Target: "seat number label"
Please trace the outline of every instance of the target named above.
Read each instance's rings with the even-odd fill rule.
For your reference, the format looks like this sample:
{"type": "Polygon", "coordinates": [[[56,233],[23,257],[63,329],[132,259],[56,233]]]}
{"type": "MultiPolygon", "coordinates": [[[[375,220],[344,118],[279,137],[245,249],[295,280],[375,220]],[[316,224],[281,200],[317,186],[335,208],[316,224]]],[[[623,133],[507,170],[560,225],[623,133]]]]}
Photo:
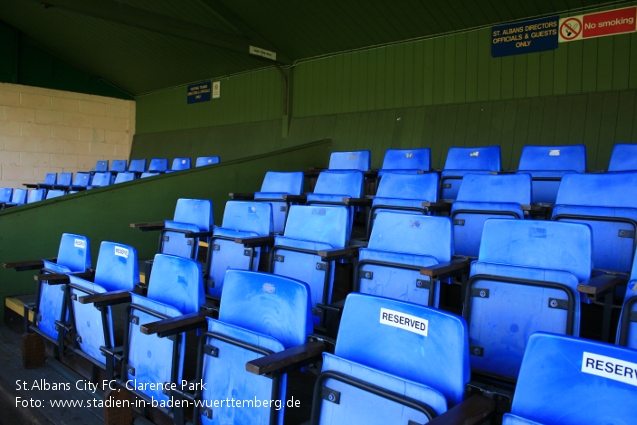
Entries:
{"type": "Polygon", "coordinates": [[[82,249],[84,249],[86,248],[86,244],[85,240],[79,239],[74,239],[74,247],[82,249]]]}
{"type": "Polygon", "coordinates": [[[610,357],[587,352],[583,353],[582,367],[581,371],[584,373],[595,375],[605,378],[625,383],[633,386],[637,386],[637,364],[610,357]]]}
{"type": "Polygon", "coordinates": [[[428,333],[428,321],[418,317],[395,311],[383,308],[380,309],[380,324],[382,324],[398,328],[422,335],[426,337],[428,333]]]}
{"type": "Polygon", "coordinates": [[[119,256],[127,259],[129,256],[129,250],[125,248],[117,246],[115,246],[114,251],[115,256],[119,256]]]}

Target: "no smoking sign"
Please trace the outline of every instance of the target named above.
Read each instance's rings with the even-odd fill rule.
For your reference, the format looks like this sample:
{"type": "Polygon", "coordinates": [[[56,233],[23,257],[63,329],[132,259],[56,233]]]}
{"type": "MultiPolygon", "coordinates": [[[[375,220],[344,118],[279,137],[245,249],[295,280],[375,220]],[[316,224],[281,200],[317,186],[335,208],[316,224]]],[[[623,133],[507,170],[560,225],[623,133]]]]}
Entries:
{"type": "Polygon", "coordinates": [[[579,18],[575,17],[571,17],[564,20],[560,24],[559,30],[560,38],[566,41],[570,41],[582,38],[582,22],[579,18]]]}

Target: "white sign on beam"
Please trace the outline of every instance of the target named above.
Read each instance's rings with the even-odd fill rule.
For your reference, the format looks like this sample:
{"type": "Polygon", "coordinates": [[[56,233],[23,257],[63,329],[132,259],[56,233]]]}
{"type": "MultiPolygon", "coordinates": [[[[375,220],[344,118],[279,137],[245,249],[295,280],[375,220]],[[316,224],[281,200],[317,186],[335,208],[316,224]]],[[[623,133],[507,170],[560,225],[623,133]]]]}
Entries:
{"type": "Polygon", "coordinates": [[[271,51],[261,48],[249,45],[249,53],[253,55],[258,56],[275,61],[276,61],[276,52],[271,51]]]}

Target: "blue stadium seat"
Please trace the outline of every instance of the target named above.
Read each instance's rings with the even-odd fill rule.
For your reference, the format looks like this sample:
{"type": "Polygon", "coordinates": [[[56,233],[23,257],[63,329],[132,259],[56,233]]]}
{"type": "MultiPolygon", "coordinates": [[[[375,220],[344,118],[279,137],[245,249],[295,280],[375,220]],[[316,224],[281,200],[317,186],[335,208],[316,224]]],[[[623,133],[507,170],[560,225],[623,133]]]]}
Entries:
{"type": "Polygon", "coordinates": [[[363,172],[371,170],[371,154],[369,150],[363,150],[359,151],[337,152],[331,152],[328,169],[333,170],[358,170],[363,172]]]}
{"type": "Polygon", "coordinates": [[[3,203],[0,202],[0,206],[3,208],[8,208],[23,205],[26,203],[28,190],[26,189],[13,189],[13,193],[9,202],[3,203]]]}
{"type": "Polygon", "coordinates": [[[470,373],[468,350],[467,325],[461,317],[442,311],[409,303],[361,294],[350,294],[347,298],[334,354],[323,353],[322,371],[317,379],[314,394],[311,424],[336,424],[423,424],[463,402],[470,373]]]}
{"type": "Polygon", "coordinates": [[[216,164],[220,162],[220,157],[218,156],[205,156],[201,157],[197,157],[196,160],[195,167],[205,166],[210,165],[216,164]]]}
{"type": "Polygon", "coordinates": [[[27,200],[28,204],[36,202],[38,202],[44,199],[46,195],[46,189],[41,188],[43,189],[34,189],[30,190],[27,200]]]}
{"type": "Polygon", "coordinates": [[[492,219],[485,222],[478,261],[472,262],[470,276],[464,296],[463,315],[469,325],[472,367],[476,372],[509,380],[516,380],[527,340],[533,332],[542,331],[578,336],[580,325],[580,301],[577,286],[590,280],[592,267],[592,232],[587,225],[534,220],[506,220],[492,219]]]}
{"type": "Polygon", "coordinates": [[[380,212],[377,217],[367,248],[360,248],[359,253],[357,280],[359,292],[412,302],[420,305],[438,307],[440,292],[440,282],[420,274],[421,268],[451,261],[453,254],[453,245],[452,222],[448,217],[439,217],[387,212],[380,212]]]}
{"type": "Polygon", "coordinates": [[[65,195],[67,193],[63,190],[60,190],[54,189],[47,192],[46,193],[46,198],[44,199],[51,199],[65,195]]]}
{"type": "Polygon", "coordinates": [[[194,417],[204,424],[283,424],[286,396],[287,378],[285,374],[274,377],[256,375],[246,371],[246,363],[265,356],[305,344],[312,331],[312,324],[309,287],[300,281],[264,273],[234,270],[228,270],[226,277],[218,320],[208,319],[208,327],[200,346],[199,363],[201,371],[195,381],[205,383],[205,389],[199,393],[206,407],[195,408],[194,417]],[[215,401],[227,399],[258,401],[268,400],[268,405],[242,404],[241,408],[225,405],[214,405],[215,401]]]}
{"type": "Polygon", "coordinates": [[[86,279],[70,274],[68,288],[69,321],[71,326],[74,351],[98,365],[103,369],[109,370],[109,379],[112,378],[113,358],[107,366],[107,359],[101,346],[107,349],[122,345],[123,341],[116,339],[115,329],[123,330],[125,313],[122,309],[121,301],[113,302],[106,305],[97,306],[92,303],[84,303],[81,298],[88,295],[101,294],[111,294],[117,291],[132,291],[139,280],[137,250],[131,246],[105,241],[101,243],[94,275],[92,279],[86,279]]]}
{"type": "Polygon", "coordinates": [[[157,334],[145,334],[143,326],[165,319],[194,314],[198,314],[205,303],[201,265],[195,261],[169,255],[157,254],[154,259],[154,265],[146,296],[131,292],[131,303],[128,311],[124,337],[124,347],[121,374],[121,385],[126,386],[125,381],[130,381],[126,388],[133,387],[132,392],[148,401],[152,398],[159,403],[166,403],[170,397],[170,392],[163,392],[164,383],[174,383],[179,389],[183,375],[185,345],[185,332],[180,332],[169,338],[159,338],[157,334]]]}
{"type": "Polygon", "coordinates": [[[189,199],[182,198],[177,201],[173,220],[164,220],[164,227],[161,232],[158,252],[193,259],[197,258],[199,244],[199,240],[208,240],[214,222],[212,204],[211,200],[189,199]],[[189,233],[207,233],[207,235],[201,235],[193,237],[185,237],[189,233]]]}
{"type": "Polygon", "coordinates": [[[13,193],[13,188],[0,188],[0,204],[8,203],[11,202],[12,197],[13,193]]]}
{"type": "Polygon", "coordinates": [[[284,230],[289,204],[283,198],[284,195],[301,195],[303,191],[304,179],[304,175],[302,171],[294,172],[282,172],[268,171],[265,176],[259,192],[254,193],[254,201],[268,202],[272,204],[273,224],[273,232],[281,234],[284,230]]]}
{"type": "Polygon", "coordinates": [[[73,180],[73,182],[70,188],[69,193],[75,193],[79,191],[88,189],[91,183],[91,177],[90,173],[78,172],[73,180]]]}
{"type": "Polygon", "coordinates": [[[539,203],[554,204],[559,186],[563,175],[569,173],[584,173],[586,170],[586,147],[583,145],[569,145],[567,146],[524,146],[523,148],[518,167],[518,173],[522,173],[531,174],[533,180],[532,195],[532,203],[539,203]]]}
{"type": "Polygon", "coordinates": [[[93,177],[91,183],[90,188],[94,188],[107,186],[111,184],[113,180],[113,176],[111,172],[105,171],[107,172],[96,172],[93,177]]]}
{"type": "Polygon", "coordinates": [[[388,172],[395,173],[415,174],[430,171],[431,167],[431,155],[430,148],[418,148],[414,149],[388,149],[386,150],[382,165],[377,174],[381,176],[388,172]]]}
{"type": "Polygon", "coordinates": [[[513,219],[522,219],[525,215],[521,207],[530,205],[532,186],[530,174],[512,174],[500,175],[478,174],[465,174],[461,184],[456,201],[452,204],[451,215],[454,225],[454,237],[455,255],[474,258],[478,256],[483,226],[485,221],[490,218],[513,219]]]}
{"type": "Polygon", "coordinates": [[[261,246],[252,246],[245,248],[243,243],[236,243],[234,239],[245,239],[269,236],[272,231],[272,207],[270,203],[241,201],[227,201],[221,227],[214,227],[212,236],[210,240],[207,259],[206,294],[215,297],[221,297],[226,269],[258,270],[261,253],[261,246]]]}
{"type": "Polygon", "coordinates": [[[147,171],[150,172],[165,173],[168,168],[168,159],[166,158],[152,158],[151,160],[147,171]]]}
{"type": "MultiPolygon", "coordinates": [[[[56,343],[59,348],[63,346],[64,331],[58,332],[58,321],[65,321],[66,307],[64,286],[68,282],[68,278],[62,280],[58,279],[54,280],[40,279],[36,288],[36,300],[33,309],[35,317],[35,324],[31,328],[56,343]]],[[[56,275],[74,272],[86,272],[91,266],[90,241],[86,236],[64,233],[62,236],[56,261],[42,260],[42,269],[40,274],[56,276],[56,275]]],[[[28,315],[25,315],[24,321],[28,321],[28,315]]]]}
{"type": "Polygon", "coordinates": [[[109,171],[116,173],[126,172],[127,170],[127,160],[113,160],[109,171]]]}
{"type": "Polygon", "coordinates": [[[314,325],[321,326],[323,312],[316,304],[331,304],[336,261],[323,259],[318,252],[345,248],[350,236],[348,208],[343,206],[308,206],[292,205],[290,209],[284,234],[280,236],[275,236],[274,246],[271,252],[271,263],[270,270],[275,274],[297,279],[307,283],[311,289],[314,325]]]}
{"type": "Polygon", "coordinates": [[[372,228],[377,213],[384,211],[389,211],[410,213],[419,212],[427,215],[430,211],[429,207],[423,206],[423,202],[436,203],[438,198],[439,184],[438,173],[410,174],[402,174],[391,172],[384,174],[379,183],[376,195],[373,199],[368,220],[368,235],[372,228]]]}
{"type": "Polygon", "coordinates": [[[188,157],[177,157],[173,159],[173,161],[170,170],[166,170],[166,172],[172,172],[190,169],[191,167],[191,159],[188,157]]]}
{"type": "Polygon", "coordinates": [[[630,424],[635,423],[635,408],[633,402],[637,388],[636,370],[637,358],[637,351],[594,341],[539,332],[531,336],[526,350],[514,396],[511,412],[504,415],[502,425],[533,425],[630,424]]]}
{"type": "Polygon", "coordinates": [[[96,163],[95,167],[92,171],[92,173],[103,172],[104,172],[108,171],[109,165],[109,161],[107,160],[98,160],[96,163]]]}
{"type": "Polygon", "coordinates": [[[44,182],[33,184],[28,183],[22,184],[28,188],[39,189],[39,188],[50,189],[54,185],[57,183],[57,173],[47,173],[45,176],[44,182]]]}
{"type": "Polygon", "coordinates": [[[131,159],[129,165],[128,170],[129,172],[133,172],[137,174],[140,174],[146,171],[146,159],[131,159]]]}
{"type": "Polygon", "coordinates": [[[489,146],[487,147],[451,147],[448,152],[444,168],[441,173],[441,199],[451,202],[456,199],[463,177],[466,173],[479,174],[488,174],[500,171],[501,161],[500,146],[489,146]]]}
{"type": "Polygon", "coordinates": [[[591,227],[593,232],[593,262],[596,270],[615,272],[628,276],[631,268],[635,250],[635,236],[637,217],[637,172],[625,172],[623,173],[591,174],[569,174],[564,176],[561,182],[553,212],[552,220],[585,223],[591,227]]]}
{"type": "Polygon", "coordinates": [[[637,171],[637,144],[630,144],[617,143],[614,146],[609,163],[608,172],[637,171]]]}
{"type": "Polygon", "coordinates": [[[116,184],[131,181],[135,179],[135,173],[131,172],[118,172],[114,182],[114,184],[116,184]]]}
{"type": "Polygon", "coordinates": [[[637,257],[636,255],[632,268],[630,278],[625,295],[618,326],[616,341],[616,344],[629,347],[637,350],[637,257]]]}
{"type": "Polygon", "coordinates": [[[161,174],[157,172],[143,172],[142,174],[141,172],[140,178],[144,178],[157,176],[161,174]]]}
{"type": "Polygon", "coordinates": [[[68,191],[73,183],[73,173],[68,172],[60,173],[60,174],[56,184],[51,186],[54,189],[68,191]]]}

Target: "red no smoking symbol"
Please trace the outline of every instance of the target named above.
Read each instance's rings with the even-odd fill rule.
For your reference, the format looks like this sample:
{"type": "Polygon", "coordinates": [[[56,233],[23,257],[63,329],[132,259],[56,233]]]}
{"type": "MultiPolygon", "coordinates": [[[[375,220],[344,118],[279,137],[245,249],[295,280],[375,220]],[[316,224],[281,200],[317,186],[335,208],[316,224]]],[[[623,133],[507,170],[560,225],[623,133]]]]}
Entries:
{"type": "Polygon", "coordinates": [[[582,24],[580,20],[576,18],[569,18],[562,23],[560,27],[560,35],[566,40],[572,40],[579,36],[582,30],[582,24]]]}

